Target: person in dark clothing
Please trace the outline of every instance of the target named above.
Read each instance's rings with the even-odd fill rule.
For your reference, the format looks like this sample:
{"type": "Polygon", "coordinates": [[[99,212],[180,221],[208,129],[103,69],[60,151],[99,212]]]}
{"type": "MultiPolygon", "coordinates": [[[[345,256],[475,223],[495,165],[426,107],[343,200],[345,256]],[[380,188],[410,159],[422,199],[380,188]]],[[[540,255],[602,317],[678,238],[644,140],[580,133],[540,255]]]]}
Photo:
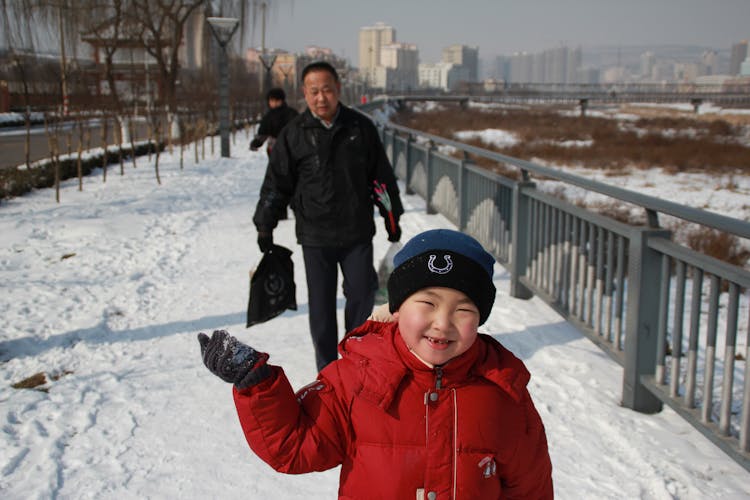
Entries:
{"type": "Polygon", "coordinates": [[[296,110],[288,106],[286,102],[286,96],[284,90],[280,88],[271,88],[267,94],[267,102],[269,109],[262,118],[255,136],[250,143],[250,150],[255,151],[262,147],[264,142],[268,141],[267,152],[269,156],[278,135],[283,127],[299,113],[296,110]]]}
{"type": "Polygon", "coordinates": [[[375,233],[373,210],[376,205],[384,219],[389,241],[399,241],[401,234],[399,219],[403,212],[398,185],[375,126],[367,117],[339,102],[340,83],[336,69],[327,62],[312,62],[302,72],[303,91],[308,108],[284,127],[273,148],[253,219],[258,232],[258,244],[263,253],[273,246],[272,233],[287,205],[292,208],[296,219],[296,237],[303,250],[308,290],[309,324],[319,370],[337,358],[338,334],[336,308],[336,294],[339,266],[343,275],[343,291],[345,298],[345,329],[350,331],[364,322],[372,311],[378,284],[373,262],[372,239],[375,233]]]}

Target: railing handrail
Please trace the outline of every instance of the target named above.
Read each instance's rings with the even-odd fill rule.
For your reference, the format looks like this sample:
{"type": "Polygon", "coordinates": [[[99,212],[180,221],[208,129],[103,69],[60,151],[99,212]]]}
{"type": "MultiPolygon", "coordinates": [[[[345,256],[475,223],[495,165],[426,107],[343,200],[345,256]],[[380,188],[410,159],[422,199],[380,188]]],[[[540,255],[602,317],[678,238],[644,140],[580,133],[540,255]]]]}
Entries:
{"type": "Polygon", "coordinates": [[[508,156],[495,152],[389,122],[383,124],[383,126],[406,134],[424,137],[431,141],[454,147],[460,150],[495,161],[515,166],[524,171],[528,171],[543,176],[561,181],[629,203],[640,206],[649,211],[667,214],[688,221],[713,227],[740,237],[750,239],[750,222],[695,208],[596,181],[524,160],[508,156]]]}

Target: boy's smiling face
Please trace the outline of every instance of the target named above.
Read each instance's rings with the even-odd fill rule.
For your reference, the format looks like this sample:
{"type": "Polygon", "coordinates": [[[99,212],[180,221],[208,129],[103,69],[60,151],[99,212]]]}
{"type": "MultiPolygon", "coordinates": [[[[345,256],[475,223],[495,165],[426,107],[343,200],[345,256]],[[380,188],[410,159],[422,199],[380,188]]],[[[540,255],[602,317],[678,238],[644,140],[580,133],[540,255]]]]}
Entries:
{"type": "Polygon", "coordinates": [[[467,351],[476,341],[480,315],[478,309],[464,293],[451,288],[430,287],[419,290],[407,298],[393,314],[394,319],[398,322],[401,335],[407,346],[423,360],[434,365],[441,365],[467,351]]]}

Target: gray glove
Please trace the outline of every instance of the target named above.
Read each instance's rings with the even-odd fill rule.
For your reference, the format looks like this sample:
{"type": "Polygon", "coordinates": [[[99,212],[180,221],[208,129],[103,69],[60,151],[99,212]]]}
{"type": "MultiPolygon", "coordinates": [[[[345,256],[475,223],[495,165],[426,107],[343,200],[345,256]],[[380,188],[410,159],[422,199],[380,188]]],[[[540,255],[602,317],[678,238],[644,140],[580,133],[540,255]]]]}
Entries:
{"type": "Polygon", "coordinates": [[[210,338],[204,333],[199,333],[198,337],[203,362],[208,369],[223,380],[234,384],[240,390],[256,384],[269,377],[271,373],[266,363],[269,354],[259,352],[239,341],[224,330],[215,330],[210,338]]]}

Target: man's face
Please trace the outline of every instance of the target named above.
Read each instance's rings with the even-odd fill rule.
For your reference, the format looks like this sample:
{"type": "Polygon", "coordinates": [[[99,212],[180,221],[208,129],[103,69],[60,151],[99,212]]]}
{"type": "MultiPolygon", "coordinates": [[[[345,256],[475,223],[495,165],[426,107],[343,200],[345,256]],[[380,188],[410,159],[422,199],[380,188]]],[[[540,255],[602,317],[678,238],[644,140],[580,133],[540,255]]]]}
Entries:
{"type": "Polygon", "coordinates": [[[283,104],[284,101],[280,99],[273,98],[269,98],[268,101],[268,106],[271,110],[272,109],[279,107],[283,104]]]}
{"type": "Polygon", "coordinates": [[[476,341],[480,315],[478,309],[465,294],[455,289],[440,287],[430,287],[418,291],[407,298],[393,314],[394,320],[398,321],[400,333],[406,345],[421,359],[435,365],[441,365],[467,351],[476,341]]]}
{"type": "Polygon", "coordinates": [[[306,75],[303,82],[303,91],[306,102],[310,110],[317,116],[330,123],[334,117],[338,106],[340,90],[340,83],[335,80],[332,74],[324,70],[313,70],[306,75]]]}

